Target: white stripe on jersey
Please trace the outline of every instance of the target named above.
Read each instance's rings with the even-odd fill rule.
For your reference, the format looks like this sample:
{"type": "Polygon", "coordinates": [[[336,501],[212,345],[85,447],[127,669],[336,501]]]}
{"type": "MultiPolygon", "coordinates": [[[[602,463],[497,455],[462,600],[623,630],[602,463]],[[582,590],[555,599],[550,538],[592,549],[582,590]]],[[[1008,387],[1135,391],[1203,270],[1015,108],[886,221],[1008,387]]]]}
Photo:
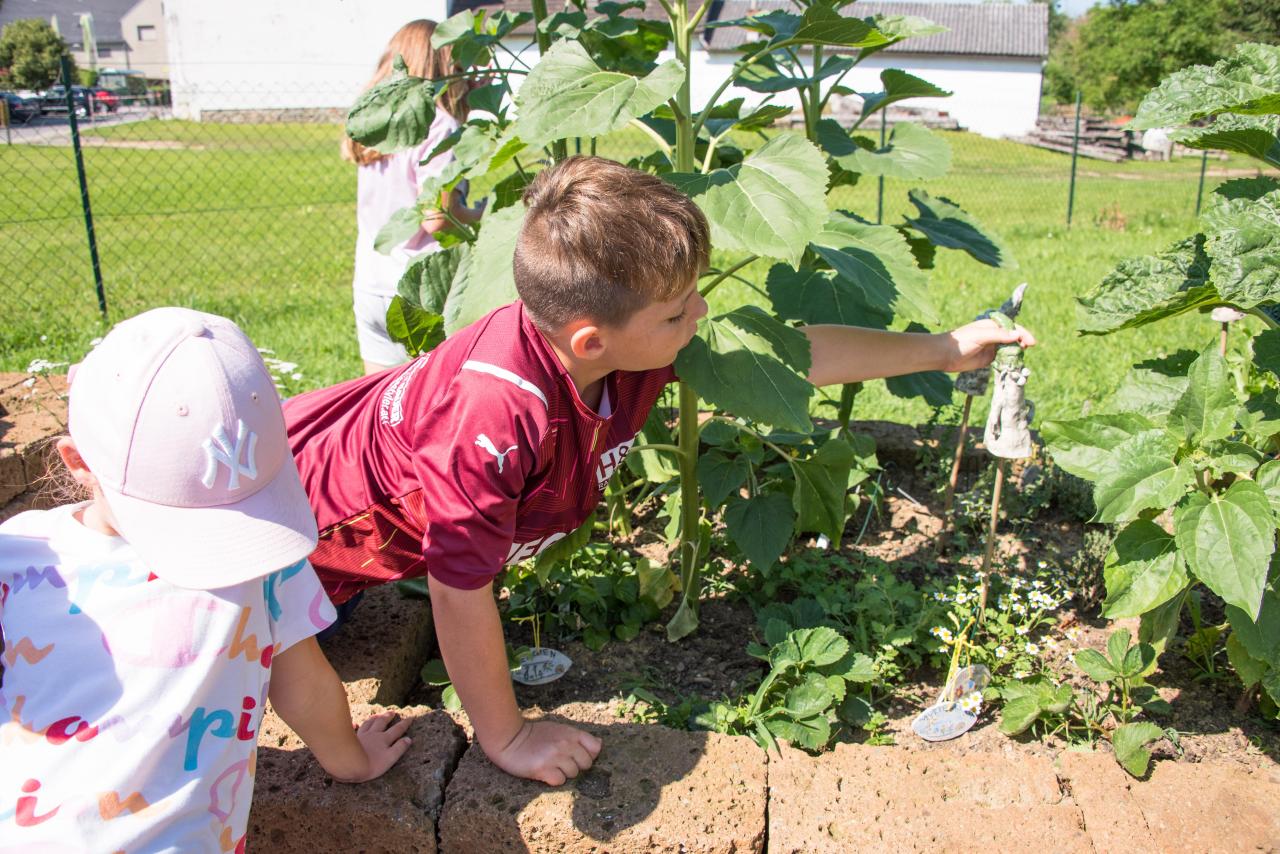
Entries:
{"type": "Polygon", "coordinates": [[[491,375],[504,380],[538,397],[544,405],[548,406],[547,399],[541,390],[531,382],[504,368],[491,364],[468,359],[462,366],[462,370],[470,370],[491,375]]]}

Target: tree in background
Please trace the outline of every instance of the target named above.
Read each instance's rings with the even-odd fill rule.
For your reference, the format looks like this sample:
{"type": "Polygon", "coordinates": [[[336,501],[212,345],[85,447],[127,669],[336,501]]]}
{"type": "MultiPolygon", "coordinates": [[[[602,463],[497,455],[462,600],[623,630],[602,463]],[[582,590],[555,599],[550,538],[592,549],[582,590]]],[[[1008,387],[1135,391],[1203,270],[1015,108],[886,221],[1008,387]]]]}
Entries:
{"type": "Polygon", "coordinates": [[[5,75],[10,85],[17,88],[46,89],[59,78],[61,57],[70,55],[67,45],[45,20],[39,19],[21,19],[6,25],[0,35],[0,70],[8,71],[5,75]]]}
{"type": "Polygon", "coordinates": [[[1280,0],[1233,0],[1228,6],[1225,25],[1238,42],[1261,42],[1269,44],[1280,44],[1280,0]]]}
{"type": "Polygon", "coordinates": [[[1126,112],[1135,108],[1138,100],[1168,75],[1192,64],[1212,64],[1227,55],[1233,45],[1245,37],[1224,24],[1238,22],[1238,27],[1276,28],[1275,10],[1280,4],[1275,0],[1114,0],[1108,5],[1094,7],[1081,18],[1074,21],[1052,47],[1045,71],[1045,92],[1061,103],[1072,103],[1079,88],[1087,105],[1097,111],[1126,112]]]}

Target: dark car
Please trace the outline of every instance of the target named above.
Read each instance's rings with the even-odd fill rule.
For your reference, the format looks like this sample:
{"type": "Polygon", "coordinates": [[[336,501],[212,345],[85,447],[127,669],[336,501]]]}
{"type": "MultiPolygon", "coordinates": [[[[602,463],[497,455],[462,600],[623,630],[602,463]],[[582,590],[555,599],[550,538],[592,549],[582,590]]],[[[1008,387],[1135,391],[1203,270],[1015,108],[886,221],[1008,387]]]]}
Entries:
{"type": "MultiPolygon", "coordinates": [[[[81,86],[71,86],[71,92],[75,115],[81,118],[88,116],[91,110],[95,112],[101,112],[105,109],[94,100],[90,90],[81,86]]],[[[41,100],[43,110],[47,113],[67,113],[67,97],[65,85],[59,84],[49,88],[43,94],[41,100]]]]}
{"type": "Polygon", "coordinates": [[[24,124],[41,115],[42,111],[40,100],[36,98],[27,98],[11,92],[0,93],[7,105],[10,122],[24,124]]]}

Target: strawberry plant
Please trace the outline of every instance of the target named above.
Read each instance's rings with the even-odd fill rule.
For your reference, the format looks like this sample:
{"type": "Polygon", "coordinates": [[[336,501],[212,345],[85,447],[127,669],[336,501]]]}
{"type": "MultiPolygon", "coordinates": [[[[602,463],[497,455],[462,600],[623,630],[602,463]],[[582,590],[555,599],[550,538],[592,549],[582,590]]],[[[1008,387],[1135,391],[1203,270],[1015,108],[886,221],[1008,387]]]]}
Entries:
{"type": "MultiPolygon", "coordinates": [[[[841,82],[861,61],[891,45],[941,29],[910,15],[861,18],[841,0],[798,1],[795,8],[710,25],[742,27],[756,34],[708,104],[692,104],[689,74],[694,33],[716,3],[663,2],[666,20],[644,21],[623,14],[644,4],[605,0],[591,10],[578,1],[552,16],[537,2],[533,14],[461,12],[439,25],[432,43],[450,49],[463,70],[436,80],[416,79],[403,71],[363,95],[350,112],[346,129],[354,139],[382,151],[405,149],[425,139],[438,91],[456,77],[490,81],[468,95],[473,114],[434,151],[453,150],[454,163],[385,226],[381,243],[392,246],[414,232],[445,191],[467,179],[473,198],[487,193],[487,212],[478,230],[456,223],[439,238],[445,249],[412,262],[388,315],[388,328],[414,352],[429,350],[446,335],[515,297],[511,258],[524,213],[518,198],[538,165],[594,148],[595,139],[628,126],[640,130],[651,147],[628,164],[661,176],[688,194],[704,210],[716,248],[736,254],[739,260],[707,271],[699,290],[708,295],[751,264],[769,264],[759,304],[739,304],[708,320],[678,358],[678,421],[673,435],[659,422],[634,449],[654,477],[665,454],[674,525],[683,596],[667,632],[675,640],[696,629],[701,564],[708,550],[712,516],[722,513],[731,535],[753,565],[768,568],[799,533],[819,533],[838,543],[853,503],[847,497],[871,466],[870,448],[846,430],[858,386],[843,388],[837,414],[842,429],[817,432],[811,419],[810,345],[794,323],[829,323],[917,329],[938,321],[926,286],[936,247],[960,250],[991,267],[1009,263],[1007,252],[954,202],[914,189],[909,196],[917,214],[896,225],[877,224],[854,211],[834,210],[827,193],[869,175],[922,181],[945,173],[951,160],[946,140],[922,127],[899,123],[883,146],[857,130],[867,119],[906,99],[950,94],[919,78],[891,68],[880,73],[881,88],[862,93],[863,115],[852,129],[822,116],[831,95],[851,93],[841,82]],[[512,55],[502,39],[532,21],[541,59],[530,69],[512,55]],[[791,90],[802,105],[804,132],[765,132],[789,109],[770,102],[791,90]],[[761,97],[758,103],[721,98],[733,84],[761,97]]],[[[949,400],[950,384],[937,374],[891,379],[894,393],[949,400]]]]}
{"type": "MultiPolygon", "coordinates": [[[[1153,256],[1122,261],[1093,292],[1080,299],[1080,330],[1086,334],[1110,334],[1186,312],[1224,306],[1254,315],[1266,329],[1244,345],[1249,363],[1234,367],[1225,357],[1225,343],[1138,364],[1115,397],[1110,412],[1076,420],[1045,423],[1043,432],[1058,465],[1093,483],[1096,520],[1121,526],[1104,568],[1107,595],[1102,614],[1114,618],[1141,616],[1140,639],[1161,652],[1177,631],[1180,615],[1193,590],[1202,585],[1224,601],[1230,630],[1225,647],[1249,697],[1260,685],[1266,709],[1275,714],[1280,698],[1280,563],[1276,559],[1276,536],[1280,518],[1280,406],[1280,338],[1275,309],[1280,300],[1280,180],[1270,176],[1228,181],[1215,190],[1197,232],[1153,256]]],[[[1246,43],[1213,67],[1195,66],[1173,74],[1143,100],[1134,123],[1139,127],[1175,127],[1174,136],[1188,146],[1241,152],[1280,168],[1280,47],[1246,43]]]]}

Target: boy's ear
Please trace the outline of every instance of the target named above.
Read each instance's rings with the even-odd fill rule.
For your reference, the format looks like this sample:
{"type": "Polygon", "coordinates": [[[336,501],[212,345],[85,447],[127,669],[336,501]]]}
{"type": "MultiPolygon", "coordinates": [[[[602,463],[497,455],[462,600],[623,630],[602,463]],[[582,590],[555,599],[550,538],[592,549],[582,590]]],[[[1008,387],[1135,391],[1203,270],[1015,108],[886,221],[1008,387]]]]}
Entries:
{"type": "Polygon", "coordinates": [[[65,436],[58,439],[56,443],[56,448],[64,464],[78,484],[87,489],[92,490],[97,484],[96,478],[92,473],[70,437],[65,436]]]}
{"type": "Polygon", "coordinates": [[[584,321],[569,328],[569,339],[570,349],[575,358],[586,360],[598,359],[605,352],[605,344],[600,327],[588,321],[584,321]]]}

